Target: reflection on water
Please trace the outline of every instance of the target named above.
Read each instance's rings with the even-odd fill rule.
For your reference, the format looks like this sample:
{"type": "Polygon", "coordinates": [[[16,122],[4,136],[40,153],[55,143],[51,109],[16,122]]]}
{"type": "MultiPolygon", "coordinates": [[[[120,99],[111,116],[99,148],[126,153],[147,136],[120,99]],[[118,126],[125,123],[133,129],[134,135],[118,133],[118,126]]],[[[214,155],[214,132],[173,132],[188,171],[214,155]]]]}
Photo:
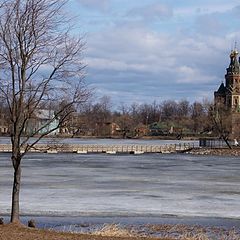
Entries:
{"type": "MultiPolygon", "coordinates": [[[[151,216],[168,214],[182,216],[228,217],[236,218],[240,217],[240,162],[238,158],[234,157],[195,156],[183,154],[167,154],[123,155],[89,154],[90,155],[67,154],[29,154],[23,161],[23,175],[21,197],[21,211],[26,214],[57,215],[80,216],[80,215],[91,216],[151,216]]],[[[12,169],[8,154],[0,154],[0,213],[10,213],[12,169]]]]}

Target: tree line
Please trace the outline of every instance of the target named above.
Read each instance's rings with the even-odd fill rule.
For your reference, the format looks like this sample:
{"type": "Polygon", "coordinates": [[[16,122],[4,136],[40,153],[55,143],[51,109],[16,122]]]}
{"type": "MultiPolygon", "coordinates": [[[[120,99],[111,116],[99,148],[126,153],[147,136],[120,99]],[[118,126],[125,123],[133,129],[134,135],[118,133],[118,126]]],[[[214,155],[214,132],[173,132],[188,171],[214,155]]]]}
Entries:
{"type": "Polygon", "coordinates": [[[212,103],[205,100],[201,101],[196,101],[192,103],[186,100],[175,101],[173,100],[168,100],[158,103],[155,101],[151,103],[145,103],[141,104],[135,103],[129,105],[125,104],[121,104],[116,108],[114,108],[109,97],[105,96],[94,102],[85,102],[78,111],[71,115],[64,125],[66,132],[61,132],[74,136],[87,136],[110,137],[116,136],[121,137],[134,137],[146,135],[150,136],[173,135],[179,135],[179,137],[186,135],[209,134],[212,132],[214,126],[211,116],[212,103]]]}
{"type": "MultiPolygon", "coordinates": [[[[108,137],[140,137],[145,135],[150,136],[160,136],[173,135],[181,137],[205,134],[211,135],[216,125],[213,120],[212,114],[213,104],[206,100],[191,102],[187,100],[173,101],[175,100],[166,100],[159,103],[155,101],[151,103],[144,103],[140,104],[136,103],[128,104],[121,104],[114,109],[110,97],[104,96],[95,102],[87,101],[82,102],[78,108],[72,108],[70,113],[59,125],[59,135],[72,137],[85,136],[108,137]]],[[[8,120],[9,116],[7,107],[3,101],[0,101],[0,118],[3,125],[8,126],[8,120]]],[[[64,103],[60,102],[48,108],[48,110],[56,112],[59,106],[64,103]]],[[[66,112],[61,114],[65,116],[66,112]]],[[[60,113],[58,117],[62,118],[60,113]]]]}

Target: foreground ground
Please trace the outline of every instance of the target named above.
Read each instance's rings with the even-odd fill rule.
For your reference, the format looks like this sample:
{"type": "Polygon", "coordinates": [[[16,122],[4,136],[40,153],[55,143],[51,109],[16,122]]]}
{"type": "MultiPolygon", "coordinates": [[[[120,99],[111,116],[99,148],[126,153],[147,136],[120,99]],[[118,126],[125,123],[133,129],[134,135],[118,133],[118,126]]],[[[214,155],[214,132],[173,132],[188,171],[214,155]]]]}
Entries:
{"type": "Polygon", "coordinates": [[[57,232],[49,230],[44,230],[32,228],[28,228],[22,225],[10,224],[0,225],[0,240],[137,240],[135,239],[142,240],[221,240],[240,240],[240,234],[239,229],[234,229],[236,228],[226,230],[217,227],[205,228],[198,226],[172,225],[145,225],[148,229],[148,234],[144,235],[140,232],[129,231],[129,229],[120,229],[115,225],[111,225],[106,228],[102,231],[92,234],[66,233],[57,232]],[[162,237],[157,238],[156,233],[159,232],[162,237]]]}
{"type": "MultiPolygon", "coordinates": [[[[68,233],[60,233],[52,231],[35,229],[17,225],[8,224],[6,225],[0,225],[0,240],[115,240],[142,239],[146,240],[148,239],[152,239],[152,238],[130,237],[113,237],[92,235],[68,233]]],[[[172,240],[169,238],[164,238],[164,240],[172,240]]]]}

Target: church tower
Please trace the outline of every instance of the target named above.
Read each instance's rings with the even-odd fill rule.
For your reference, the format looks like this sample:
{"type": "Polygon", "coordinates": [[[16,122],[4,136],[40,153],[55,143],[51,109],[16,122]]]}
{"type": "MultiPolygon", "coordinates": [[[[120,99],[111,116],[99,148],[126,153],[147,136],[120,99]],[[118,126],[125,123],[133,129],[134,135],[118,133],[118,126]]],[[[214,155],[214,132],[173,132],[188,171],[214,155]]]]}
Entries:
{"type": "Polygon", "coordinates": [[[230,55],[230,64],[228,68],[227,67],[227,72],[225,76],[226,84],[226,105],[229,110],[230,108],[232,112],[240,112],[240,66],[238,56],[238,52],[236,49],[232,51],[230,55]]]}
{"type": "Polygon", "coordinates": [[[240,139],[240,60],[238,57],[238,52],[235,47],[235,49],[231,51],[230,56],[230,62],[229,67],[225,70],[227,71],[225,75],[225,86],[223,82],[218,89],[218,90],[214,92],[214,99],[215,105],[216,107],[223,106],[228,110],[228,117],[231,117],[231,121],[228,123],[231,130],[231,135],[230,133],[231,138],[235,138],[240,139]]]}

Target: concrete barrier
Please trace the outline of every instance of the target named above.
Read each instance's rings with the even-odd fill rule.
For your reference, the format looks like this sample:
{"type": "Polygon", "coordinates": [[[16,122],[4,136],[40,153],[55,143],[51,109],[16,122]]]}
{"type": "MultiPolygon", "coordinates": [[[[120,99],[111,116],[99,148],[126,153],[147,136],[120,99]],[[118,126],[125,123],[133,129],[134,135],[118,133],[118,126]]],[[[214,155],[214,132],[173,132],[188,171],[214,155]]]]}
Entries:
{"type": "Polygon", "coordinates": [[[89,153],[85,150],[77,150],[77,154],[86,154],[89,153]]]}
{"type": "Polygon", "coordinates": [[[142,151],[134,151],[134,154],[138,155],[143,154],[145,153],[142,151]]]}
{"type": "Polygon", "coordinates": [[[114,151],[106,151],[107,154],[116,154],[118,152],[114,151]]]}

